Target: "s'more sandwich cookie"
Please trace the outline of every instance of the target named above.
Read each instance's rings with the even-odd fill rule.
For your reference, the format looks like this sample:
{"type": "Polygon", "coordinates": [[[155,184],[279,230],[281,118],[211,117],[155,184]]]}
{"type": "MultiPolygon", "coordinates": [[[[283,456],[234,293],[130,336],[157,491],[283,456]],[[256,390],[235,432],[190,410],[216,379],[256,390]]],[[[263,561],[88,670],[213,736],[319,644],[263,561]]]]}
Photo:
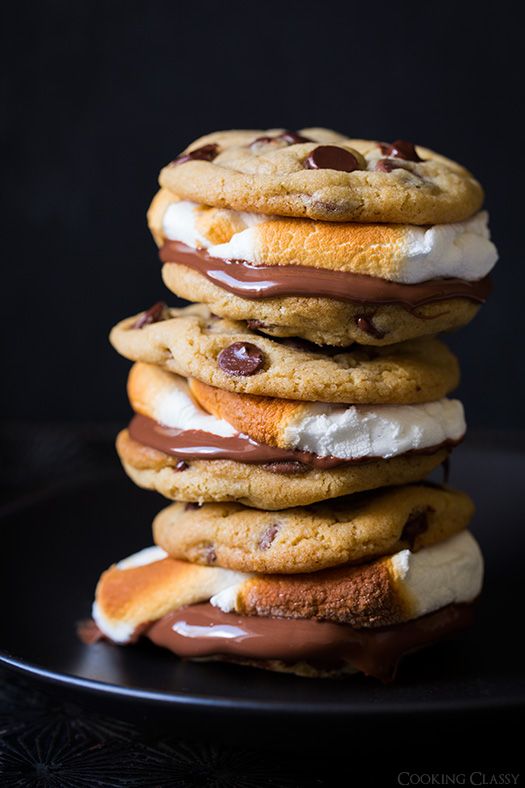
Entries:
{"type": "Polygon", "coordinates": [[[261,509],[278,509],[304,505],[369,489],[418,481],[446,460],[453,447],[463,438],[466,428],[462,405],[458,400],[443,398],[436,401],[412,405],[342,405],[267,398],[225,391],[194,380],[187,380],[153,365],[138,363],[130,370],[128,393],[135,415],[130,424],[117,438],[117,450],[126,472],[141,487],[157,490],[167,498],[189,502],[237,501],[261,509]]]}
{"type": "Polygon", "coordinates": [[[413,553],[409,548],[358,566],[342,566],[307,574],[270,575],[236,572],[218,567],[202,566],[170,558],[160,547],[149,548],[111,567],[100,577],[92,613],[97,630],[88,630],[92,641],[99,635],[120,644],[132,643],[143,637],[181,657],[193,660],[224,660],[311,677],[360,672],[384,680],[392,680],[401,657],[463,629],[472,622],[473,604],[482,586],[483,562],[479,547],[468,531],[463,532],[413,553]]]}
{"type": "Polygon", "coordinates": [[[463,167],[431,151],[399,140],[392,144],[350,139],[325,129],[307,129],[297,134],[275,130],[268,132],[221,132],[199,140],[160,173],[161,188],[148,212],[149,225],[160,250],[165,284],[178,296],[207,304],[215,315],[245,321],[273,336],[299,336],[321,345],[384,345],[456,328],[470,321],[491,290],[488,275],[498,257],[490,238],[481,187],[463,167]]]}

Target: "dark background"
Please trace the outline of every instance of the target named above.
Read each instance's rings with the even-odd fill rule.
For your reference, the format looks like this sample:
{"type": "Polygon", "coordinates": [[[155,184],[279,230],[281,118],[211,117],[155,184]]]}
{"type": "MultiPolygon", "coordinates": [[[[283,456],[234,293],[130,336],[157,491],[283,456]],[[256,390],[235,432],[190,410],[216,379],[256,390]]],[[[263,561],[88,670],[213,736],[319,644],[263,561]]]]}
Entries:
{"type": "MultiPolygon", "coordinates": [[[[145,212],[156,189],[157,171],[197,136],[218,128],[325,125],[358,137],[411,139],[465,163],[485,185],[494,238],[502,256],[495,275],[496,291],[475,321],[450,339],[464,367],[461,394],[472,427],[525,429],[525,377],[522,344],[524,269],[520,240],[523,226],[523,28],[510,3],[429,2],[221,2],[162,0],[18,0],[2,4],[0,54],[2,191],[1,350],[0,418],[9,421],[0,453],[0,482],[7,481],[7,500],[32,487],[39,488],[73,475],[118,466],[111,446],[116,422],[128,418],[124,381],[129,364],[112,350],[106,338],[112,324],[162,298],[175,303],[162,286],[156,249],[146,229],[145,212]]],[[[20,687],[10,678],[0,682],[0,731],[9,732],[0,743],[0,773],[10,757],[15,771],[76,766],[88,786],[111,770],[114,785],[129,785],[127,774],[139,765],[149,782],[165,765],[168,786],[185,763],[196,786],[195,773],[204,757],[134,729],[87,714],[83,708],[41,698],[31,683],[20,687]]],[[[314,745],[294,764],[317,785],[358,784],[354,776],[364,768],[372,785],[378,770],[389,770],[383,785],[396,785],[394,768],[413,769],[417,761],[425,772],[464,771],[465,767],[510,772],[520,752],[511,735],[522,728],[506,715],[467,724],[461,717],[443,728],[422,726],[414,737],[403,724],[383,735],[372,729],[365,750],[352,733],[339,744],[314,745]],[[315,760],[324,754],[344,778],[322,780],[315,760]]],[[[225,760],[232,787],[248,772],[267,773],[272,785],[298,785],[278,778],[284,761],[262,746],[251,723],[244,727],[261,751],[251,759],[213,749],[213,775],[225,760]]],[[[499,547],[487,552],[493,610],[514,610],[517,575],[499,547]],[[514,584],[499,582],[506,572],[514,584]]],[[[518,517],[514,499],[502,488],[503,503],[494,516],[507,544],[518,544],[511,530],[518,517]]],[[[142,508],[124,511],[108,496],[108,517],[121,524],[142,522],[142,508]]],[[[110,519],[94,523],[92,552],[97,554],[110,519]]],[[[37,522],[56,538],[52,498],[48,516],[37,522]]],[[[274,742],[288,747],[293,729],[274,742]]],[[[216,731],[203,720],[202,735],[216,731]]],[[[19,536],[32,546],[30,530],[19,536]]],[[[182,729],[171,725],[170,736],[179,736],[182,729]]],[[[75,510],[69,528],[78,529],[75,510]]],[[[57,587],[51,571],[50,590],[57,587]]],[[[134,770],[132,784],[141,784],[134,770]]]]}
{"type": "Polygon", "coordinates": [[[124,386],[127,364],[109,347],[105,336],[116,321],[168,296],[161,283],[156,251],[145,225],[145,211],[155,191],[157,171],[198,135],[220,128],[324,125],[358,136],[385,139],[408,138],[437,150],[467,165],[484,184],[501,261],[497,269],[495,293],[474,322],[449,340],[461,357],[463,373],[462,395],[473,427],[525,427],[523,354],[520,328],[525,277],[520,244],[522,211],[522,29],[505,4],[456,3],[215,2],[184,3],[172,1],[97,1],[12,3],[4,10],[2,88],[4,95],[2,184],[5,191],[2,280],[4,374],[2,378],[3,416],[14,421],[63,421],[124,420],[128,412],[124,386]]]}

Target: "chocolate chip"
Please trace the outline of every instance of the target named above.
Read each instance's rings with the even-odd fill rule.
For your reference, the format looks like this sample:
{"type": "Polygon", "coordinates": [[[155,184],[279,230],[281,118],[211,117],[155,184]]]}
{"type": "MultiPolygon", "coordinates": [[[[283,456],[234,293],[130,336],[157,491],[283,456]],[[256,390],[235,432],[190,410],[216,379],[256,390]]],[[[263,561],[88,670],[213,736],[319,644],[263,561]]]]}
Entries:
{"type": "Polygon", "coordinates": [[[189,465],[183,460],[179,460],[176,464],[174,470],[178,472],[180,472],[184,471],[189,468],[189,465]]]}
{"type": "Polygon", "coordinates": [[[269,549],[279,531],[280,527],[278,524],[272,524],[265,529],[262,533],[260,538],[258,544],[259,549],[265,550],[269,549]]]}
{"type": "Polygon", "coordinates": [[[278,141],[283,141],[290,145],[308,142],[312,142],[312,140],[293,131],[286,130],[277,136],[264,136],[258,137],[250,143],[250,147],[257,146],[262,143],[270,143],[278,141]]]}
{"type": "Polygon", "coordinates": [[[200,160],[211,161],[219,154],[219,147],[217,143],[212,143],[200,147],[186,154],[179,155],[176,159],[171,162],[171,165],[177,165],[192,160],[200,160]]]}
{"type": "Polygon", "coordinates": [[[261,136],[256,138],[250,143],[250,148],[254,146],[256,146],[256,147],[260,144],[267,143],[271,143],[279,139],[278,137],[265,136],[261,136]]]}
{"type": "Polygon", "coordinates": [[[217,560],[217,556],[213,545],[207,545],[201,549],[200,554],[201,560],[208,565],[214,564],[217,560]]]}
{"type": "Polygon", "coordinates": [[[194,502],[189,502],[185,504],[185,510],[190,510],[199,509],[201,508],[203,504],[202,503],[194,502]]]}
{"type": "Polygon", "coordinates": [[[309,470],[309,466],[299,461],[275,461],[262,464],[262,468],[267,471],[272,473],[291,474],[295,474],[304,473],[309,470]]]}
{"type": "Polygon", "coordinates": [[[141,329],[145,326],[151,324],[162,321],[165,317],[167,306],[164,302],[159,301],[141,314],[130,328],[135,329],[141,329]]]}
{"type": "Polygon", "coordinates": [[[379,146],[384,156],[400,158],[408,161],[417,162],[423,161],[419,156],[416,151],[414,144],[411,142],[403,140],[397,140],[392,143],[379,143],[379,146]]]}
{"type": "Polygon", "coordinates": [[[268,324],[267,324],[262,321],[255,319],[250,319],[246,321],[249,329],[254,330],[260,329],[264,329],[269,327],[268,324]]]}
{"type": "Polygon", "coordinates": [[[375,166],[375,170],[382,172],[389,173],[396,169],[402,169],[402,166],[396,163],[390,159],[381,159],[377,161],[375,166]]]}
{"type": "Polygon", "coordinates": [[[435,511],[432,507],[427,507],[425,511],[413,512],[411,513],[403,529],[401,536],[401,541],[405,541],[409,543],[410,548],[412,551],[415,543],[418,536],[426,531],[429,525],[428,520],[428,513],[435,511]]]}
{"type": "Polygon", "coordinates": [[[377,328],[373,322],[372,318],[367,316],[362,315],[355,318],[355,322],[358,328],[365,333],[377,339],[383,339],[386,333],[377,328]]]}
{"type": "Polygon", "coordinates": [[[333,201],[317,200],[316,199],[315,204],[319,210],[321,210],[326,213],[329,213],[335,215],[339,215],[341,212],[341,205],[338,203],[333,201]]]}
{"type": "Polygon", "coordinates": [[[218,357],[218,363],[220,368],[229,375],[250,376],[258,372],[263,366],[265,357],[263,351],[253,343],[245,342],[235,342],[221,351],[218,357]]]}
{"type": "Polygon", "coordinates": [[[310,169],[331,169],[340,171],[349,172],[359,169],[359,162],[353,154],[346,150],[340,147],[329,145],[324,145],[314,149],[307,158],[305,162],[306,167],[310,169]]]}
{"type": "Polygon", "coordinates": [[[286,130],[278,137],[290,144],[296,144],[308,142],[313,142],[310,138],[305,137],[296,132],[288,130],[286,130]]]}

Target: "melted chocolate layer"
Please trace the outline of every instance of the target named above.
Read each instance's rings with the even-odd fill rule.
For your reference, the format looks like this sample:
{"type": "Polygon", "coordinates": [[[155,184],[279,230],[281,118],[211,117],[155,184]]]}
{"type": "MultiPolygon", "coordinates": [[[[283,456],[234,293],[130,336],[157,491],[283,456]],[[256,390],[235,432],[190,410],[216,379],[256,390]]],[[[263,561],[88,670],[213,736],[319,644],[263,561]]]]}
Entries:
{"type": "MultiPolygon", "coordinates": [[[[135,414],[128,428],[131,438],[139,443],[183,460],[231,460],[244,463],[269,464],[281,465],[282,472],[297,472],[297,467],[292,471],[288,467],[291,463],[304,466],[303,470],[320,469],[329,469],[340,465],[373,462],[384,458],[372,456],[352,459],[344,459],[332,456],[321,457],[313,453],[297,450],[288,450],[259,443],[240,433],[230,437],[220,436],[200,430],[183,430],[167,427],[143,415],[135,414]]],[[[405,452],[404,456],[415,454],[432,454],[442,448],[449,448],[457,444],[453,441],[447,441],[437,446],[405,452]]],[[[278,473],[280,467],[268,468],[278,473]]]]}
{"type": "Polygon", "coordinates": [[[327,669],[338,669],[348,661],[363,673],[387,681],[394,677],[399,660],[404,655],[463,629],[472,623],[473,605],[451,605],[435,612],[400,625],[375,629],[356,629],[349,626],[307,619],[282,619],[224,613],[208,603],[183,608],[170,613],[151,625],[143,633],[157,645],[168,649],[183,658],[203,658],[217,656],[260,661],[279,660],[291,665],[297,662],[304,662],[327,669]]]}
{"type": "Polygon", "coordinates": [[[326,297],[349,302],[398,305],[411,310],[423,305],[460,297],[480,303],[485,301],[491,290],[491,283],[488,276],[479,281],[471,282],[457,278],[435,279],[416,284],[402,284],[371,276],[304,266],[273,266],[255,265],[243,260],[226,260],[212,257],[204,250],[195,250],[177,241],[166,240],[160,250],[160,260],[167,264],[181,264],[199,272],[216,285],[236,295],[250,299],[257,299],[280,296],[326,297]]]}

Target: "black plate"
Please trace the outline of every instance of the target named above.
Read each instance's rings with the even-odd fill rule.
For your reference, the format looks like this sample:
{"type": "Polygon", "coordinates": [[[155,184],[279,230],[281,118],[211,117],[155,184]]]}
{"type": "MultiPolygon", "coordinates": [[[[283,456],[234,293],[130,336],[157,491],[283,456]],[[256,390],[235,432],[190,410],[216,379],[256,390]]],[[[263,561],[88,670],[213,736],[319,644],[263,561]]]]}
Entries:
{"type": "Polygon", "coordinates": [[[484,550],[487,565],[485,589],[479,611],[477,626],[469,633],[405,660],[397,683],[388,687],[361,676],[342,681],[310,680],[227,665],[185,663],[148,643],[123,649],[102,643],[87,647],[77,640],[74,622],[89,615],[93,590],[100,571],[113,562],[149,544],[149,522],[163,504],[158,496],[138,490],[120,474],[102,474],[21,502],[2,512],[3,537],[0,564],[0,660],[15,668],[71,688],[169,707],[250,714],[352,715],[360,718],[405,713],[514,708],[525,701],[525,683],[516,625],[521,616],[524,533],[522,512],[525,477],[525,454],[516,447],[481,444],[464,445],[454,453],[451,483],[472,493],[478,508],[474,528],[484,550]]]}

